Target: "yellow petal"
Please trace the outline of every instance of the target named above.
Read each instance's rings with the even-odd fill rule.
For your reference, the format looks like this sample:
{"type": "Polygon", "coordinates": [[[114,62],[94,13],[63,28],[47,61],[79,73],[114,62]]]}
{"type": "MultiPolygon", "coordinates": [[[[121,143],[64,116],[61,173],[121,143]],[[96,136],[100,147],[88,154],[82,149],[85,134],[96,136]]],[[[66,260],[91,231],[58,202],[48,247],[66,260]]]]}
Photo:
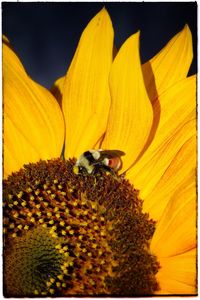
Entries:
{"type": "Polygon", "coordinates": [[[118,149],[123,151],[127,154],[123,158],[123,170],[125,170],[132,165],[142,150],[147,140],[151,128],[153,115],[152,107],[146,92],[143,79],[139,54],[139,32],[130,37],[122,46],[117,55],[111,68],[110,81],[111,99],[112,99],[107,128],[105,137],[103,141],[102,148],[107,149],[118,149]]]}
{"type": "MultiPolygon", "coordinates": [[[[182,183],[196,168],[196,135],[187,141],[181,148],[178,152],[165,172],[155,187],[149,195],[145,199],[143,209],[144,207],[144,211],[150,212],[150,216],[155,220],[159,220],[168,202],[176,190],[182,183]]],[[[182,133],[185,134],[185,131],[182,133]]]]}
{"type": "Polygon", "coordinates": [[[149,96],[151,100],[155,99],[159,95],[167,89],[178,81],[184,79],[187,75],[193,58],[192,39],[191,33],[189,27],[186,25],[178,34],[174,36],[160,52],[154,57],[149,61],[142,66],[143,73],[146,86],[149,96]]]}
{"type": "Polygon", "coordinates": [[[190,177],[185,180],[174,193],[171,198],[161,218],[156,227],[156,229],[151,242],[151,250],[158,258],[174,256],[175,255],[181,254],[192,249],[196,247],[196,205],[196,180],[194,172],[190,177]]]}
{"type": "Polygon", "coordinates": [[[62,149],[64,138],[64,124],[62,114],[58,104],[51,93],[31,80],[26,74],[22,65],[17,57],[10,47],[3,45],[3,83],[4,117],[4,171],[6,176],[13,171],[16,171],[25,164],[31,162],[35,162],[41,159],[48,159],[60,156],[62,149]]]}
{"type": "Polygon", "coordinates": [[[61,106],[61,102],[63,95],[63,89],[65,78],[65,76],[64,76],[62,77],[61,77],[56,80],[51,88],[50,92],[51,90],[51,92],[58,101],[58,102],[61,106]]]}
{"type": "Polygon", "coordinates": [[[137,162],[127,173],[128,178],[140,192],[140,197],[144,200],[150,193],[163,175],[173,159],[184,143],[192,136],[196,133],[195,121],[190,121],[196,117],[196,76],[192,76],[179,82],[160,96],[160,103],[156,102],[156,106],[155,108],[160,114],[160,120],[152,142],[141,158],[137,162]]]}
{"type": "Polygon", "coordinates": [[[161,268],[156,276],[160,286],[161,290],[156,293],[159,294],[180,294],[184,295],[191,294],[196,294],[197,292],[196,288],[197,272],[197,265],[196,261],[197,259],[196,252],[196,248],[195,248],[183,254],[165,258],[160,258],[159,261],[161,268]]]}
{"type": "Polygon", "coordinates": [[[39,154],[37,150],[34,145],[29,142],[23,134],[21,130],[17,128],[10,118],[5,114],[4,115],[4,179],[14,171],[18,171],[23,165],[24,164],[30,162],[35,162],[40,159],[39,158],[39,154]]]}
{"type": "Polygon", "coordinates": [[[164,278],[160,277],[160,281],[163,282],[165,282],[165,286],[166,286],[170,289],[168,290],[161,290],[155,293],[156,294],[159,296],[160,295],[169,295],[174,296],[178,295],[183,296],[193,295],[197,295],[197,291],[195,286],[191,286],[187,284],[174,280],[169,279],[165,277],[164,278]]]}
{"type": "Polygon", "coordinates": [[[108,83],[108,77],[112,60],[113,38],[113,30],[110,18],[106,10],[102,9],[90,22],[84,31],[82,35],[72,63],[66,76],[63,92],[63,101],[62,105],[66,123],[66,145],[65,156],[79,156],[82,152],[91,148],[94,146],[105,131],[107,122],[107,118],[110,105],[110,99],[108,83]]]}

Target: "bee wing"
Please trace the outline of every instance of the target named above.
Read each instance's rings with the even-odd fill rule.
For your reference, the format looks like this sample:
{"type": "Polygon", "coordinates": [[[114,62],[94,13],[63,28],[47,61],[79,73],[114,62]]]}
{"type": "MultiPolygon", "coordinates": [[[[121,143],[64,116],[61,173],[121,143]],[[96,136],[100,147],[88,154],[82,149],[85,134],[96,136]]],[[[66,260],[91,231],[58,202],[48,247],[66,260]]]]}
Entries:
{"type": "Polygon", "coordinates": [[[102,150],[100,151],[101,159],[106,158],[111,158],[120,157],[126,154],[122,151],[118,150],[102,150]]]}

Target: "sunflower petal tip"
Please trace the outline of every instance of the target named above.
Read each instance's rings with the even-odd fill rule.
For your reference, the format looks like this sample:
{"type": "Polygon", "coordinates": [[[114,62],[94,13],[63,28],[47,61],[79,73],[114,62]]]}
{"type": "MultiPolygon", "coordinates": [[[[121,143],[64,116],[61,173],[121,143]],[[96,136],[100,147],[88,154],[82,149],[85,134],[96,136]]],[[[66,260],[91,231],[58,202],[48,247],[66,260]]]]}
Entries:
{"type": "Polygon", "coordinates": [[[190,31],[189,25],[187,23],[185,24],[183,29],[185,30],[189,30],[190,31]]]}
{"type": "Polygon", "coordinates": [[[192,37],[192,34],[189,26],[186,22],[185,27],[192,37]]]}
{"type": "Polygon", "coordinates": [[[103,7],[96,15],[93,20],[95,20],[95,21],[98,26],[99,22],[100,22],[100,23],[105,25],[106,26],[110,26],[108,27],[112,28],[112,22],[109,14],[105,6],[103,6],[103,7]]]}
{"type": "Polygon", "coordinates": [[[141,31],[139,30],[132,35],[135,36],[138,40],[140,37],[141,31]]]}
{"type": "Polygon", "coordinates": [[[103,6],[103,8],[99,11],[99,15],[106,16],[104,17],[109,17],[110,18],[109,14],[105,6],[103,6]]]}
{"type": "Polygon", "coordinates": [[[130,38],[132,38],[134,40],[135,39],[139,39],[140,35],[140,30],[138,30],[138,31],[131,35],[130,38]]]}
{"type": "Polygon", "coordinates": [[[183,28],[181,32],[182,34],[188,36],[188,38],[192,38],[191,32],[188,24],[186,23],[183,28]]]}
{"type": "Polygon", "coordinates": [[[3,43],[8,44],[10,43],[9,39],[4,35],[3,34],[2,39],[3,43]]]}
{"type": "Polygon", "coordinates": [[[101,10],[103,12],[107,12],[107,10],[105,6],[105,4],[101,10]]]}
{"type": "Polygon", "coordinates": [[[138,38],[139,40],[140,36],[141,31],[139,29],[135,34],[138,38]]]}
{"type": "Polygon", "coordinates": [[[188,49],[190,49],[191,54],[191,58],[193,57],[193,53],[192,38],[192,34],[188,24],[186,23],[184,26],[184,27],[180,33],[182,37],[188,45],[188,49]]]}
{"type": "Polygon", "coordinates": [[[126,41],[126,43],[132,44],[132,45],[139,42],[140,35],[140,31],[138,29],[138,31],[130,36],[126,41]]]}

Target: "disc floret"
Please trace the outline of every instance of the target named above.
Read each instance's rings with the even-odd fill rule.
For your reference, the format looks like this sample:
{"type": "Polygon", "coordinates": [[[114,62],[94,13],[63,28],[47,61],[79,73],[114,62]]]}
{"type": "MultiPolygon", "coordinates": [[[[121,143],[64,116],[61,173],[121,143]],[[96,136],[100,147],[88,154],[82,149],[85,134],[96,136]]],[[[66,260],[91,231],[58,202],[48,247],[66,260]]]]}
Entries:
{"type": "Polygon", "coordinates": [[[28,296],[41,295],[56,296],[79,295],[116,295],[123,296],[151,294],[159,288],[155,278],[159,266],[155,257],[148,251],[149,243],[155,228],[155,222],[142,212],[142,202],[138,197],[138,192],[121,176],[114,176],[108,172],[101,171],[95,175],[85,174],[76,174],[72,171],[76,160],[64,161],[60,159],[56,159],[27,165],[17,173],[11,175],[4,183],[4,238],[5,246],[4,255],[5,259],[4,274],[5,295],[10,296],[28,296]]]}

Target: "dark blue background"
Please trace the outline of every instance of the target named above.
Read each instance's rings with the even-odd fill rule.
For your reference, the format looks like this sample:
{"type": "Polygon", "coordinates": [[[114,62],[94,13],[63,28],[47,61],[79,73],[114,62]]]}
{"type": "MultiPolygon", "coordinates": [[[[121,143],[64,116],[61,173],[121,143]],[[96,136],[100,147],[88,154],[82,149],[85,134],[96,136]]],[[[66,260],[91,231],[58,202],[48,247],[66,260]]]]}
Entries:
{"type": "Polygon", "coordinates": [[[39,3],[8,3],[4,2],[2,5],[2,26],[3,32],[9,39],[12,45],[18,54],[29,75],[35,80],[46,87],[50,87],[55,79],[65,74],[77,45],[80,36],[83,30],[92,17],[104,6],[106,7],[112,20],[115,32],[115,43],[118,48],[129,36],[139,30],[141,31],[141,58],[143,63],[153,56],[187,23],[192,31],[194,51],[194,60],[190,70],[190,74],[196,73],[197,63],[197,4],[194,2],[151,2],[122,2],[77,2],[53,3],[47,2],[39,3]]]}

